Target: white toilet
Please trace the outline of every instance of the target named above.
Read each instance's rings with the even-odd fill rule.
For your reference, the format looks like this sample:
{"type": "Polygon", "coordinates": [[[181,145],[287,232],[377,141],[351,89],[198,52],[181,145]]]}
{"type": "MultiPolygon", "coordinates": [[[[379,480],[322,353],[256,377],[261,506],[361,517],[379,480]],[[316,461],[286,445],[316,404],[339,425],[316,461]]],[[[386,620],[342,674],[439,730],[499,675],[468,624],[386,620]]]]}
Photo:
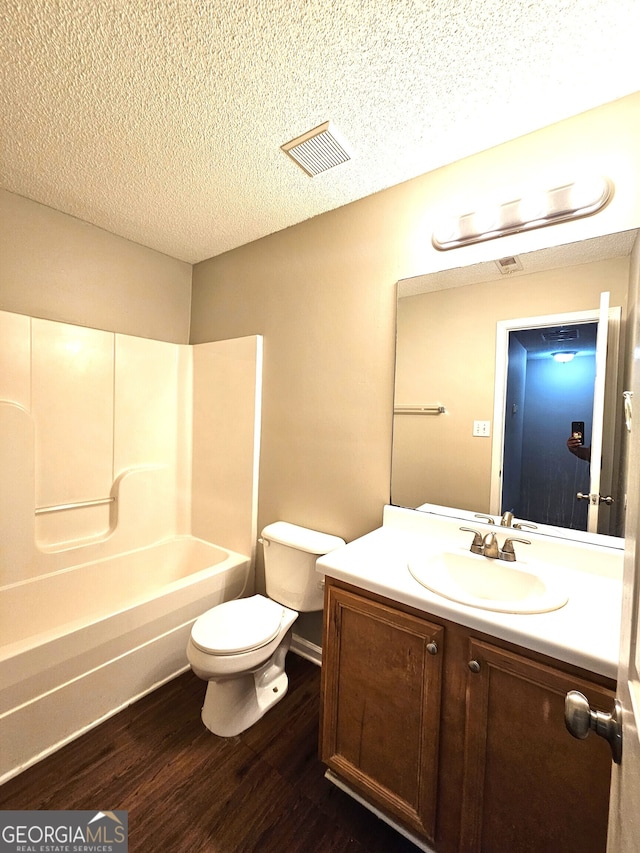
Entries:
{"type": "Polygon", "coordinates": [[[288,680],[284,667],[286,655],[291,643],[292,626],[300,611],[317,611],[323,609],[323,582],[316,570],[316,559],[345,544],[343,539],[285,522],[279,521],[265,527],[262,534],[266,591],[268,596],[256,595],[223,603],[207,611],[194,622],[187,648],[187,656],[192,669],[197,676],[209,682],[202,711],[203,724],[213,733],[225,737],[240,734],[260,719],[266,711],[286,695],[288,680]]]}

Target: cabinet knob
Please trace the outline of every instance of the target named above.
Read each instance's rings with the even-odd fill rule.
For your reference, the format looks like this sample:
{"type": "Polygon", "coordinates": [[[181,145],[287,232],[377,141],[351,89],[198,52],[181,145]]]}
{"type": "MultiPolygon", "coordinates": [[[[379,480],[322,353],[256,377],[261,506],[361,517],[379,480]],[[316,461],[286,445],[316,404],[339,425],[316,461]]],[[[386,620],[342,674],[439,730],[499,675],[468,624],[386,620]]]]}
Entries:
{"type": "Polygon", "coordinates": [[[436,643],[434,642],[429,642],[426,647],[429,654],[433,655],[437,655],[438,653],[438,647],[436,643]]]}
{"type": "Polygon", "coordinates": [[[468,662],[468,666],[472,673],[479,673],[481,668],[480,663],[476,660],[472,660],[468,662]]]}

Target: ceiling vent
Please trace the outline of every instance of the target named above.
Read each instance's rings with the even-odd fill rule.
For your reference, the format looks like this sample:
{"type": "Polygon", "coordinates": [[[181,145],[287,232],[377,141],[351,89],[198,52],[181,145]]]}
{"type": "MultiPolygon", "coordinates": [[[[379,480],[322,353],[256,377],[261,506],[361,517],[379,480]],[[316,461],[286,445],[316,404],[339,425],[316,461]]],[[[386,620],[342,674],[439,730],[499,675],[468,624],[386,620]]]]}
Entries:
{"type": "Polygon", "coordinates": [[[346,146],[338,131],[327,121],[314,129],[281,146],[282,150],[292,158],[303,170],[308,176],[313,177],[325,171],[350,160],[351,158],[346,146]]]}
{"type": "Polygon", "coordinates": [[[495,261],[495,262],[499,270],[502,275],[508,275],[514,272],[524,270],[520,259],[516,256],[506,256],[495,261]]]}
{"type": "Polygon", "coordinates": [[[544,341],[551,343],[558,343],[577,340],[579,337],[579,330],[575,327],[571,327],[567,328],[556,329],[541,333],[541,336],[544,341]]]}

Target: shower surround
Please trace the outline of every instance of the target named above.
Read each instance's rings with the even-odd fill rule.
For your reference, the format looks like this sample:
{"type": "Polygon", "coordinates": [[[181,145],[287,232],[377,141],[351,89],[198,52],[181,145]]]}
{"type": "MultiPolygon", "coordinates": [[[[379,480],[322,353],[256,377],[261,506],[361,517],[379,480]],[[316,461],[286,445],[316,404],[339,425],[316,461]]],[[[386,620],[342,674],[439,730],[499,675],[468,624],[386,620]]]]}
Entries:
{"type": "Polygon", "coordinates": [[[186,641],[193,620],[209,606],[243,594],[254,582],[251,569],[255,545],[261,385],[262,339],[256,336],[189,347],[0,312],[0,605],[0,741],[11,746],[1,760],[0,779],[7,778],[186,668],[186,641]]]}

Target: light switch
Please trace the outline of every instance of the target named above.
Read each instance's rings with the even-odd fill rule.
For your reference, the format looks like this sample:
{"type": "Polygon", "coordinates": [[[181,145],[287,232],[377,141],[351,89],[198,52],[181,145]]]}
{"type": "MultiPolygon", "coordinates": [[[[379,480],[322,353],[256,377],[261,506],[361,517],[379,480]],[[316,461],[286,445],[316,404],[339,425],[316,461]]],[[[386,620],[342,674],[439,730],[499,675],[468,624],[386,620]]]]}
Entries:
{"type": "Polygon", "coordinates": [[[474,420],[473,425],[473,436],[480,437],[490,437],[490,421],[474,420]]]}

